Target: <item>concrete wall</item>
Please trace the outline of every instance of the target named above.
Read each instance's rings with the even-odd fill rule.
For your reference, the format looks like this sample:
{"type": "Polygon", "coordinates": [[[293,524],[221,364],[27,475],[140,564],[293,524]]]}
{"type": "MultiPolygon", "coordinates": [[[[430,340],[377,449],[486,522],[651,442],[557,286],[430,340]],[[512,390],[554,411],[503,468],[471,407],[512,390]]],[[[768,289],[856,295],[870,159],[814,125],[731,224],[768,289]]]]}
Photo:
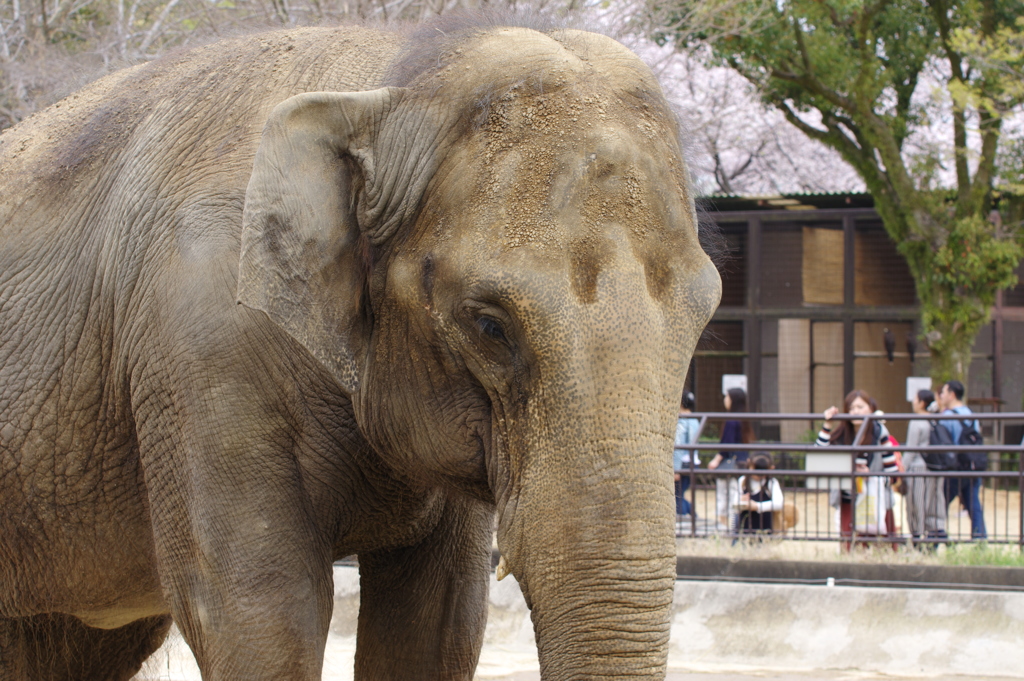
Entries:
{"type": "Polygon", "coordinates": [[[1024,594],[940,590],[745,584],[718,582],[677,582],[669,666],[688,668],[746,666],[758,668],[804,670],[853,669],[905,676],[951,674],[1024,677],[1024,594]]]}
{"type": "MultiPolygon", "coordinates": [[[[673,670],[714,671],[733,669],[798,670],[855,669],[901,676],[954,675],[1024,677],[1024,594],[938,590],[746,584],[719,582],[680,581],[676,583],[669,666],[673,670]]],[[[538,669],[529,613],[513,577],[497,583],[492,576],[488,626],[477,679],[495,679],[538,669]]],[[[335,610],[325,657],[324,680],[352,680],[359,581],[355,567],[335,567],[335,610]]],[[[187,647],[176,633],[150,661],[137,678],[199,680],[199,674],[187,647]]]]}

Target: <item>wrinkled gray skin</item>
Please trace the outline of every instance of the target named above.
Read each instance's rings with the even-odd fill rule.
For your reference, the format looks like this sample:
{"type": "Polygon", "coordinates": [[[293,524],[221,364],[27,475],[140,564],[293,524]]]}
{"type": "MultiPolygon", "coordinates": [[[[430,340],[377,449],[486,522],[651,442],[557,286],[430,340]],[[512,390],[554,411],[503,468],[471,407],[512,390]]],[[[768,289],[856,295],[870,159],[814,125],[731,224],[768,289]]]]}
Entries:
{"type": "Polygon", "coordinates": [[[481,647],[493,518],[499,549],[532,608],[543,679],[664,678],[674,571],[671,435],[684,373],[697,337],[719,300],[719,276],[701,249],[673,121],[656,81],[638,59],[612,40],[588,33],[499,28],[434,31],[437,40],[396,67],[407,38],[363,28],[299,30],[220,43],[110,76],[0,136],[0,678],[124,679],[161,641],[173,617],[195,654],[205,679],[319,679],[332,605],[332,560],[358,553],[361,584],[357,679],[470,679],[481,647]]]}

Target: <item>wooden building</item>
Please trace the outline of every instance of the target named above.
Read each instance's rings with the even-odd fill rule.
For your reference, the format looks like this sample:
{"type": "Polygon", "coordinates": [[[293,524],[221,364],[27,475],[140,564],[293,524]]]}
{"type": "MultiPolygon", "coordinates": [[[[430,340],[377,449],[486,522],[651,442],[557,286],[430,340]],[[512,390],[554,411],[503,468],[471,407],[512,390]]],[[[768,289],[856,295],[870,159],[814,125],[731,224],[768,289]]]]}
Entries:
{"type": "MultiPolygon", "coordinates": [[[[746,374],[752,411],[819,412],[833,404],[841,408],[843,396],[856,386],[875,396],[884,412],[907,412],[906,377],[929,375],[927,345],[918,339],[919,308],[909,269],[889,238],[868,194],[806,194],[756,197],[716,196],[705,199],[702,222],[716,222],[728,245],[729,254],[722,266],[723,300],[698,347],[687,381],[697,396],[699,411],[720,409],[722,374],[746,374]],[[886,337],[896,345],[891,362],[886,348],[886,337]]],[[[1000,295],[991,324],[978,335],[969,376],[968,394],[975,410],[1021,409],[1024,380],[1024,283],[1000,295]]],[[[766,424],[762,437],[792,441],[806,438],[809,423],[766,424]]],[[[900,440],[906,425],[893,424],[894,433],[900,440]]]]}

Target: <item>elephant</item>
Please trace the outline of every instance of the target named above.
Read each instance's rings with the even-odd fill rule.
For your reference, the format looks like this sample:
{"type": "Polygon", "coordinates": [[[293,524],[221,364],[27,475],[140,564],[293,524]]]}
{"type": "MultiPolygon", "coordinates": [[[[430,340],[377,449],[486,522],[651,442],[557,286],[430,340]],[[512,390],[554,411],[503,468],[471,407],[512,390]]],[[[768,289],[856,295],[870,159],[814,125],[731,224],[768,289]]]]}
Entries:
{"type": "Polygon", "coordinates": [[[206,680],[319,679],[332,608],[332,564],[345,556],[357,556],[361,591],[354,673],[357,679],[472,679],[482,643],[492,551],[500,551],[499,577],[514,574],[531,609],[542,679],[665,678],[675,561],[671,456],[675,408],[697,340],[720,299],[721,279],[703,247],[676,118],[652,72],[634,53],[607,36],[572,28],[467,15],[409,29],[358,26],[291,29],[225,39],[110,74],[0,135],[0,621],[0,679],[127,679],[176,624],[206,680]]]}

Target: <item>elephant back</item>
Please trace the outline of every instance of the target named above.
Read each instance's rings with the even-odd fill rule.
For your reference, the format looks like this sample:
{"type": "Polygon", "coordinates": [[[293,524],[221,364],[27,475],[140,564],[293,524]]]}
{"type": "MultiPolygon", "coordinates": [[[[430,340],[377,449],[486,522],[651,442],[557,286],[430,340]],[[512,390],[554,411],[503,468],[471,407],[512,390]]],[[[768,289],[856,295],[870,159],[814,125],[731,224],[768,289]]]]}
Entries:
{"type": "Polygon", "coordinates": [[[204,184],[216,185],[214,192],[243,194],[262,128],[272,107],[296,93],[323,90],[365,90],[378,86],[404,40],[396,34],[356,27],[296,29],[248,36],[170,54],[153,62],[119,71],[98,80],[0,135],[0,243],[52,240],[56,231],[65,244],[77,231],[83,238],[73,243],[79,252],[98,230],[110,230],[128,224],[136,230],[147,222],[138,218],[159,203],[187,203],[187,195],[205,192],[204,184]],[[129,206],[116,205],[129,192],[129,206]]]}

